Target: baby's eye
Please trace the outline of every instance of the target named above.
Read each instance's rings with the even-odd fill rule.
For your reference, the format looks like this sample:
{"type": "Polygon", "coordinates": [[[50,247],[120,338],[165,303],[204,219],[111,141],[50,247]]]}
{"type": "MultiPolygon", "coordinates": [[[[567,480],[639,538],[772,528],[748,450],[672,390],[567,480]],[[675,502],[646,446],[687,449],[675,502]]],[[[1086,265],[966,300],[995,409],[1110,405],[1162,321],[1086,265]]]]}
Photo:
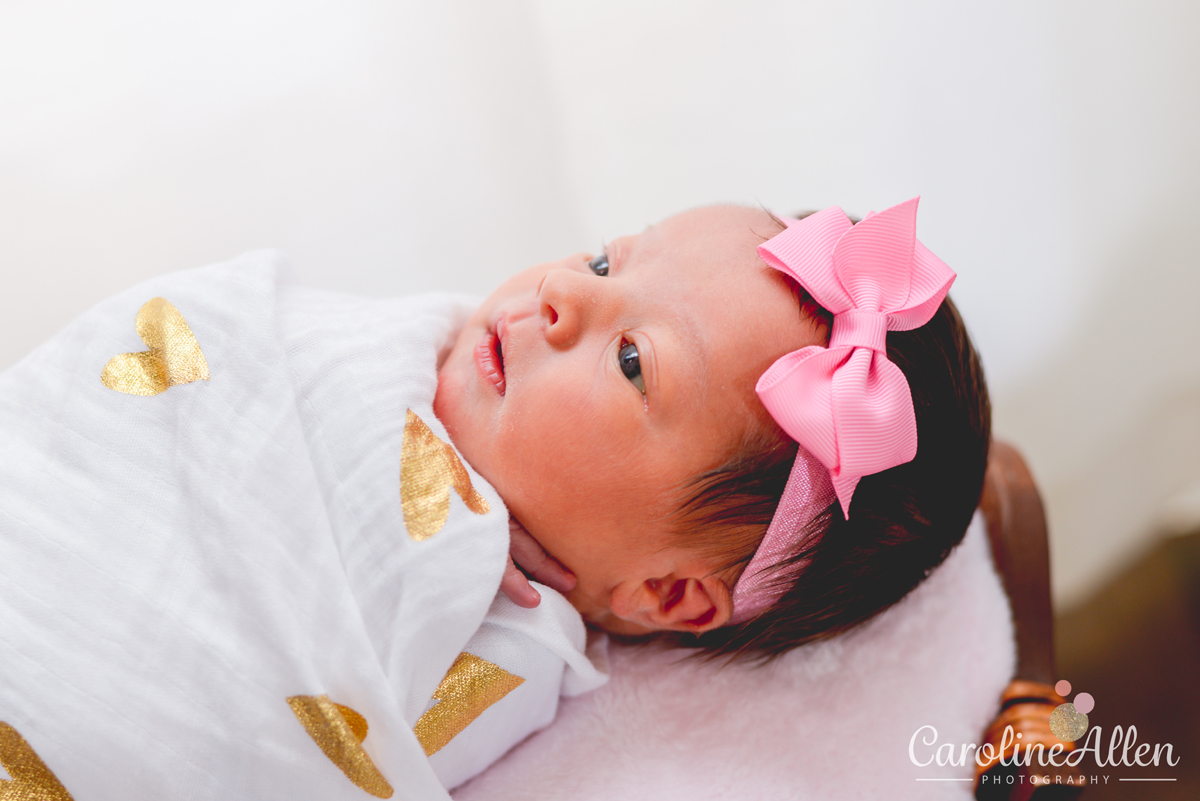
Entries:
{"type": "Polygon", "coordinates": [[[636,345],[622,338],[622,343],[618,353],[618,362],[623,373],[644,396],[646,391],[641,369],[639,355],[636,345]]]}
{"type": "Polygon", "coordinates": [[[608,276],[609,264],[608,257],[606,253],[602,253],[589,261],[587,266],[598,276],[608,276]]]}

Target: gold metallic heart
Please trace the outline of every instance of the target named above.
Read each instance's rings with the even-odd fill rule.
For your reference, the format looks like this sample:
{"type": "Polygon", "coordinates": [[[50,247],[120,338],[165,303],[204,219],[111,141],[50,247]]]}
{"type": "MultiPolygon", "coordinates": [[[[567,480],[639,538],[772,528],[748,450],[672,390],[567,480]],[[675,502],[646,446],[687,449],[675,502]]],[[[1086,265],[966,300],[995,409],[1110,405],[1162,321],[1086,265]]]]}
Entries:
{"type": "Polygon", "coordinates": [[[1083,736],[1088,730],[1089,722],[1087,715],[1077,711],[1073,703],[1064,703],[1055,708],[1051,713],[1049,719],[1049,727],[1054,736],[1065,742],[1074,742],[1083,736]]]}
{"type": "Polygon", "coordinates": [[[403,517],[410,537],[416,541],[423,541],[437,534],[445,524],[449,514],[451,486],[456,490],[469,509],[477,514],[487,514],[490,510],[489,503],[473,488],[469,475],[452,446],[440,440],[410,408],[407,413],[403,438],[400,483],[403,517]]]}
{"type": "Polygon", "coordinates": [[[390,798],[395,791],[379,771],[361,745],[368,732],[366,719],[353,709],[333,702],[326,695],[316,696],[294,696],[287,699],[289,705],[310,736],[333,763],[357,786],[372,795],[381,798],[390,798]]]}
{"type": "Polygon", "coordinates": [[[438,702],[422,715],[414,727],[414,732],[428,756],[436,753],[486,710],[524,682],[524,678],[508,673],[498,666],[464,651],[457,658],[432,696],[438,702]]]}
{"type": "Polygon", "coordinates": [[[110,359],[103,370],[101,380],[107,387],[123,393],[148,396],[159,394],[172,386],[209,379],[208,365],[199,345],[190,328],[178,310],[164,298],[156,297],[141,306],[135,322],[137,333],[150,350],[141,352],[120,354],[110,359]]]}
{"type": "Polygon", "coordinates": [[[0,780],[0,801],[73,801],[72,797],[32,748],[14,728],[0,721],[0,764],[10,776],[10,780],[0,780]]]}

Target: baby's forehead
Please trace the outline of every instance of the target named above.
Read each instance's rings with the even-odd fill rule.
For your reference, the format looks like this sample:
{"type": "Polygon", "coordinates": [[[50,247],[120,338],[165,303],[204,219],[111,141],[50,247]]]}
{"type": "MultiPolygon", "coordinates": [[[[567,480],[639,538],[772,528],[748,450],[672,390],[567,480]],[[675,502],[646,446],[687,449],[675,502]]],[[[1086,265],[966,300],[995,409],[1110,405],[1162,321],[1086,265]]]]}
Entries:
{"type": "Polygon", "coordinates": [[[760,207],[731,204],[713,204],[693,208],[671,216],[648,227],[647,230],[655,229],[674,228],[681,226],[698,226],[714,234],[751,233],[753,228],[765,228],[761,233],[771,237],[780,226],[771,213],[760,207]]]}
{"type": "MultiPolygon", "coordinates": [[[[712,387],[732,392],[729,402],[743,415],[758,410],[752,389],[760,376],[780,355],[820,341],[810,322],[803,319],[794,294],[781,275],[758,256],[757,247],[779,231],[783,225],[763,209],[724,205],[699,208],[673,216],[650,228],[634,247],[633,273],[647,276],[647,318],[663,340],[682,344],[673,367],[698,385],[693,395],[704,399],[712,387]]],[[[716,413],[720,416],[730,413],[728,408],[716,413]]]]}
{"type": "Polygon", "coordinates": [[[647,227],[643,232],[635,237],[637,247],[653,251],[671,250],[680,254],[685,254],[696,263],[709,263],[715,266],[742,263],[761,263],[756,251],[757,247],[782,229],[781,223],[768,212],[760,208],[723,204],[699,207],[674,215],[647,227]]]}

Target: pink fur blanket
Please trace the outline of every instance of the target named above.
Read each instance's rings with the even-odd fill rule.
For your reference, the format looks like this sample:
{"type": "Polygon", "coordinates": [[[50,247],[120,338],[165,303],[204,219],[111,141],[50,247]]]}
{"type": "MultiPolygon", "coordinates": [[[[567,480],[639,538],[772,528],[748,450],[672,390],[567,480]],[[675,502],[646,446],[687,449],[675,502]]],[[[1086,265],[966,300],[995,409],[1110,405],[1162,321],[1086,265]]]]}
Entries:
{"type": "Polygon", "coordinates": [[[931,576],[895,607],[859,629],[830,641],[803,647],[765,667],[706,664],[664,647],[611,646],[609,652],[612,681],[591,694],[563,701],[554,723],[524,741],[488,770],[452,794],[456,801],[566,799],[574,801],[653,798],[657,801],[712,799],[971,799],[973,764],[939,766],[933,758],[938,746],[950,742],[957,757],[963,743],[978,743],[1016,664],[1010,609],[992,564],[982,518],[978,513],[963,542],[931,576]],[[927,744],[931,734],[924,726],[936,728],[936,742],[927,744]]]}

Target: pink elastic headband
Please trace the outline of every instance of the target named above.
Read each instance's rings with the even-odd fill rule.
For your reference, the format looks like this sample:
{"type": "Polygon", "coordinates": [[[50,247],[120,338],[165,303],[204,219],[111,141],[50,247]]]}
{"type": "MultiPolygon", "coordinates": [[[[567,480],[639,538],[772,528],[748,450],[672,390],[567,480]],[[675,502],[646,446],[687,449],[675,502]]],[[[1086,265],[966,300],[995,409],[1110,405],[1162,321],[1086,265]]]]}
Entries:
{"type": "Polygon", "coordinates": [[[911,461],[917,453],[917,432],[910,387],[903,373],[886,356],[886,332],[919,328],[933,318],[956,275],[914,237],[918,197],[853,224],[839,207],[831,207],[800,220],[784,219],[787,229],[757,248],[765,263],[791,276],[833,315],[829,347],[808,346],[781,357],[760,377],[755,390],[772,417],[800,447],[782,497],[764,539],[733,590],[734,624],[750,619],[774,603],[786,587],[786,579],[770,569],[799,549],[805,528],[836,499],[848,520],[852,496],[860,478],[911,461]]]}

